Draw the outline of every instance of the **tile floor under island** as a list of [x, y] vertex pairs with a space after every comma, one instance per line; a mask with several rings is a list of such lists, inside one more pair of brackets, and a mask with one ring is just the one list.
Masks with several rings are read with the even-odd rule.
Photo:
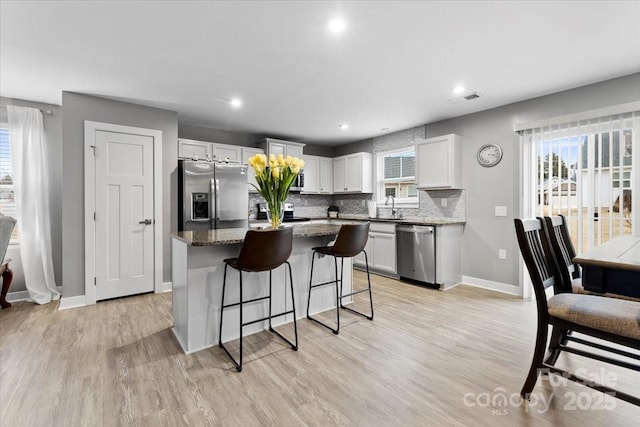
[[[538, 400], [522, 407], [516, 399], [529, 367], [535, 339], [536, 315], [534, 302], [462, 285], [446, 292], [410, 285], [373, 275], [375, 318], [373, 322], [345, 312], [342, 317], [343, 326], [338, 337], [307, 320], [299, 321], [300, 351], [294, 352], [270, 332], [259, 332], [244, 339], [247, 349], [244, 370], [238, 374], [218, 346], [186, 356], [170, 330], [173, 325], [171, 294], [150, 294], [102, 302], [88, 307], [57, 311], [57, 303], [41, 306], [19, 301], [0, 313], [0, 424], [15, 426], [140, 426], [261, 425], [466, 426], [633, 426], [640, 417], [640, 409], [617, 399], [605, 400], [598, 392], [571, 382], [539, 380], [534, 392]], [[639, 374], [563, 353], [558, 363], [573, 369], [582, 368], [595, 375], [607, 375], [622, 391], [638, 392]], [[355, 288], [364, 287], [365, 275], [355, 271]], [[363, 293], [354, 304], [368, 304]]]

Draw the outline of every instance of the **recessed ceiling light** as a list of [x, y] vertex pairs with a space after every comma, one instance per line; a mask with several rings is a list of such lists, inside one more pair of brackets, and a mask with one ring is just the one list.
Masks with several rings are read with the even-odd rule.
[[464, 86], [460, 85], [456, 85], [452, 90], [454, 94], [459, 94], [463, 93], [465, 89]]
[[346, 28], [346, 22], [343, 20], [339, 18], [335, 18], [331, 20], [330, 19], [328, 26], [329, 30], [333, 33], [337, 33], [335, 34], [342, 33]]
[[345, 123], [339, 125], [339, 128], [344, 131], [348, 129], [349, 127], [349, 125]]
[[241, 107], [242, 105], [242, 100], [238, 98], [232, 98], [230, 102], [231, 107], [235, 109], [237, 109]]

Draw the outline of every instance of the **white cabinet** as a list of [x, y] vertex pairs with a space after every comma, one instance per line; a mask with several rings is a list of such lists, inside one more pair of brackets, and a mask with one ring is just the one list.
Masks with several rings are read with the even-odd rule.
[[372, 154], [362, 152], [334, 158], [333, 163], [334, 173], [333, 178], [334, 180], [333, 185], [334, 193], [373, 193], [372, 166]]
[[304, 158], [305, 163], [304, 170], [304, 181], [303, 192], [313, 194], [318, 193], [320, 188], [320, 183], [319, 179], [320, 173], [320, 168], [319, 157], [315, 156], [305, 155]]
[[[395, 275], [397, 270], [396, 265], [396, 240], [395, 223], [387, 223], [371, 222], [370, 226], [369, 237], [365, 250], [367, 252], [369, 267], [372, 270]], [[363, 252], [354, 258], [354, 265], [365, 268], [365, 257]]]
[[[242, 164], [248, 165], [248, 160], [256, 154], [264, 153], [264, 150], [258, 148], [242, 147]], [[252, 167], [248, 167], [247, 174], [248, 184], [253, 184], [258, 186], [257, 182], [255, 178], [255, 172]], [[251, 185], [249, 185], [249, 192], [257, 192], [257, 190]]]
[[266, 138], [264, 142], [261, 145], [265, 152], [268, 157], [271, 153], [272, 154], [276, 155], [281, 154], [286, 157], [287, 155], [298, 158], [303, 159], [303, 148], [305, 144], [289, 141], [282, 140], [271, 138]]
[[305, 155], [303, 158], [305, 162], [304, 173], [304, 185], [303, 192], [311, 194], [331, 194], [333, 189], [333, 159], [324, 157]]
[[231, 163], [241, 163], [241, 147], [232, 145], [213, 143], [213, 160], [218, 160]]
[[417, 188], [426, 190], [433, 189], [458, 189], [462, 188], [462, 168], [461, 164], [462, 152], [462, 138], [457, 135], [451, 134], [445, 136], [430, 138], [421, 141], [417, 141], [415, 145], [416, 161], [416, 182]]
[[209, 142], [198, 141], [185, 139], [178, 139], [178, 158], [191, 159], [195, 159], [193, 158], [204, 160], [213, 158], [213, 144]]
[[231, 163], [240, 163], [241, 159], [241, 147], [233, 145], [208, 142], [185, 139], [178, 139], [178, 158], [188, 159], [192, 159], [196, 158], [202, 160], [216, 160], [227, 161]]
[[333, 159], [329, 158], [320, 157], [319, 160], [320, 167], [319, 168], [320, 172], [319, 176], [320, 186], [319, 192], [322, 194], [333, 194]]

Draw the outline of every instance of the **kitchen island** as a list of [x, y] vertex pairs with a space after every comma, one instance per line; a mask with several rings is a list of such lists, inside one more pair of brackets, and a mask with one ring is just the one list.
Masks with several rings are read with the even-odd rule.
[[[224, 269], [224, 259], [238, 256], [247, 228], [234, 228], [200, 231], [189, 231], [172, 233], [172, 273], [174, 334], [186, 354], [217, 345]], [[289, 259], [292, 269], [297, 319], [306, 317], [310, 267], [313, 247], [326, 245], [335, 238], [342, 226], [335, 224], [305, 224], [292, 226], [294, 237], [292, 254]], [[288, 277], [285, 273], [285, 266], [273, 271], [272, 303], [274, 312], [285, 311], [285, 306], [290, 309], [291, 299], [286, 289]], [[248, 300], [266, 295], [268, 288], [269, 272], [243, 273], [244, 299]], [[335, 308], [335, 288], [329, 285], [314, 290], [310, 310], [312, 314]], [[222, 333], [222, 341], [225, 342], [239, 338], [239, 307], [226, 308]], [[316, 257], [314, 271], [314, 283], [326, 282], [333, 279], [335, 274], [333, 257]], [[227, 288], [225, 303], [237, 302], [239, 297], [238, 271], [229, 268], [227, 274]], [[268, 312], [268, 301], [244, 305], [244, 319], [265, 317]], [[345, 259], [343, 293], [350, 293], [352, 288], [352, 259]], [[267, 329], [266, 320], [244, 328], [245, 335]], [[272, 320], [274, 326], [293, 321], [292, 314]]]

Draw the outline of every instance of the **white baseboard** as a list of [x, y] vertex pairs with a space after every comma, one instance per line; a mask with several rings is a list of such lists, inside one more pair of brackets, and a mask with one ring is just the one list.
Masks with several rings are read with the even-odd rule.
[[24, 290], [26, 291], [21, 291], [11, 292], [7, 293], [6, 298], [7, 302], [17, 302], [21, 301], [30, 300], [30, 297], [28, 291]]
[[85, 295], [78, 295], [80, 296], [66, 297], [61, 297], [58, 310], [64, 310], [73, 308], [84, 307], [86, 304]]
[[456, 287], [464, 283], [460, 282], [458, 282], [458, 283], [447, 285], [442, 285], [440, 288], [441, 291], [447, 291]]
[[462, 276], [461, 283], [467, 285], [489, 290], [495, 291], [511, 295], [522, 297], [522, 292], [519, 286], [514, 286], [509, 284], [487, 280], [473, 277], [469, 276]]
[[172, 290], [172, 282], [170, 281], [168, 282], [163, 282], [162, 285], [162, 291], [160, 292], [171, 292]]

